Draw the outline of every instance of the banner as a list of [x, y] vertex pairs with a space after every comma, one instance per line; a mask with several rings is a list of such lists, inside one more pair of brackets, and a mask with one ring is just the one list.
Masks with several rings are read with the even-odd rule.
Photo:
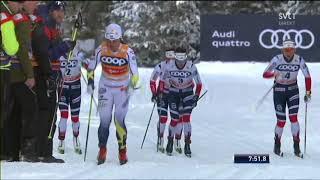
[[320, 31], [320, 24], [319, 22], [320, 16], [300, 16], [292, 14], [280, 13], [277, 15], [202, 15], [200, 21], [201, 32], [200, 51], [201, 60], [206, 61], [270, 61], [273, 56], [281, 53], [282, 40], [289, 38], [295, 41], [297, 50], [297, 54], [301, 55], [307, 62], [320, 62], [320, 39], [319, 35]]

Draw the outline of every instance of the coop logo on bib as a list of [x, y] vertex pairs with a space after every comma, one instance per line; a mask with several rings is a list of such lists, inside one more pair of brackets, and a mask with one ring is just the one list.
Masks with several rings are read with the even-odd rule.
[[68, 68], [72, 68], [77, 66], [78, 63], [77, 60], [70, 60], [69, 62], [67, 61], [61, 61], [61, 63], [60, 63], [62, 68], [66, 67], [67, 65]]
[[109, 65], [116, 66], [122, 66], [128, 64], [128, 61], [124, 59], [114, 58], [116, 57], [110, 57], [102, 56], [101, 58], [101, 62], [102, 62]]
[[284, 64], [279, 66], [278, 65], [277, 70], [282, 71], [289, 71], [294, 72], [299, 70], [299, 65], [292, 65], [288, 64]]
[[191, 76], [191, 72], [183, 71], [171, 71], [170, 74], [171, 76], [181, 78], [186, 78], [190, 76]]

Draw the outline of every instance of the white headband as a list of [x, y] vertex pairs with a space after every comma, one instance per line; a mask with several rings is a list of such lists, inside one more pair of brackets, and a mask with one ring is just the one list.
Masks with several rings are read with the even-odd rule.
[[186, 60], [187, 56], [187, 54], [185, 53], [175, 53], [175, 59], [179, 61], [182, 61]]

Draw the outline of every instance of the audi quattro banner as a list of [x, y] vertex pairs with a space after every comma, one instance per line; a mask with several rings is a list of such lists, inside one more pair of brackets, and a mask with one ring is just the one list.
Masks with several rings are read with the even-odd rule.
[[320, 30], [320, 16], [285, 16], [280, 16], [281, 12], [279, 15], [211, 15], [202, 15], [200, 23], [201, 29], [200, 55], [202, 60], [207, 61], [215, 60], [224, 61], [270, 61], [274, 55], [281, 53], [281, 44], [284, 39], [289, 38], [295, 41], [297, 50], [297, 54], [301, 54], [307, 62], [320, 62], [320, 40], [319, 36]]

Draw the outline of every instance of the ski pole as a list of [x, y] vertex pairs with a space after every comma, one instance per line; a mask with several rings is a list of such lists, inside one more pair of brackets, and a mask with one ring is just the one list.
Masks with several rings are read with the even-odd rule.
[[307, 110], [308, 106], [307, 105], [307, 101], [305, 104], [305, 125], [304, 140], [304, 154], [306, 154], [306, 145], [307, 131]]
[[89, 130], [91, 120], [91, 116], [92, 108], [93, 95], [91, 95], [90, 106], [89, 113], [88, 124], [87, 128], [86, 141], [85, 149], [84, 158], [84, 163], [86, 160], [87, 146], [88, 144]]
[[160, 108], [159, 117], [157, 127], [157, 136], [158, 134], [157, 141], [157, 149], [156, 147], [158, 153], [160, 141], [160, 121], [162, 110], [161, 106]]
[[[81, 71], [81, 76], [82, 76], [84, 81], [87, 86], [88, 86], [88, 83], [83, 74], [81, 70], [80, 73]], [[97, 109], [98, 109], [98, 104], [95, 98], [93, 96], [93, 101]]]
[[150, 120], [151, 121], [154, 110], [156, 103], [155, 101], [154, 103], [151, 114], [149, 120], [149, 122], [148, 122], [146, 130], [144, 136], [141, 146], [141, 150], [143, 147], [143, 146], [147, 132], [150, 124]]
[[207, 90], [199, 97], [198, 101], [209, 91]]
[[265, 100], [268, 95], [275, 86], [276, 84], [275, 82], [273, 85], [266, 93], [258, 102], [255, 109], [257, 111], [262, 104]]

